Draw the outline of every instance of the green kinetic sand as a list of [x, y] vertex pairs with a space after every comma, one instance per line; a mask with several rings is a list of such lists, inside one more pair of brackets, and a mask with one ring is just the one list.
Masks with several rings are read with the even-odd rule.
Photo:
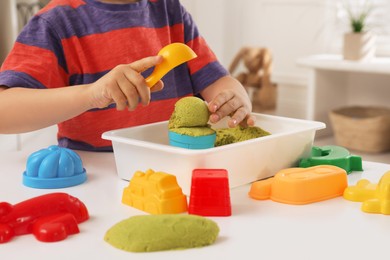
[[213, 221], [204, 217], [193, 215], [171, 214], [161, 215], [144, 215], [131, 217], [120, 222], [115, 225], [108, 230], [105, 235], [104, 240], [113, 246], [119, 249], [131, 252], [148, 252], [168, 250], [178, 249], [182, 249], [207, 246], [214, 243], [219, 233], [219, 226]]
[[211, 135], [216, 132], [216, 137], [215, 146], [219, 146], [239, 142], [264, 136], [271, 134], [259, 127], [249, 127], [245, 128], [238, 126], [234, 128], [212, 129], [208, 122], [210, 113], [206, 104], [202, 99], [195, 97], [185, 97], [176, 102], [174, 111], [172, 114], [168, 125], [169, 131], [174, 132], [178, 134], [196, 137]]
[[169, 129], [175, 128], [188, 127], [203, 127], [208, 126], [208, 122], [210, 114], [208, 108], [206, 104], [202, 99], [195, 97], [185, 97], [178, 100], [175, 104], [175, 108], [173, 112], [169, 121], [169, 126], [168, 124]]
[[261, 137], [265, 136], [270, 135], [270, 133], [264, 130], [259, 127], [253, 126], [255, 127], [249, 127], [245, 128], [240, 126], [238, 126], [234, 128], [228, 128], [216, 129], [216, 133], [217, 135], [215, 145], [215, 147], [229, 144], [243, 141], [247, 140]]

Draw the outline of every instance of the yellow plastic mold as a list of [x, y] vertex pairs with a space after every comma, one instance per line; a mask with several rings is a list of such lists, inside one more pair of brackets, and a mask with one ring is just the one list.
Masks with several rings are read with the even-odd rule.
[[164, 172], [156, 172], [150, 169], [145, 172], [138, 171], [134, 174], [128, 186], [124, 189], [122, 197], [122, 203], [152, 214], [170, 214], [186, 212], [187, 210], [187, 197], [182, 193], [182, 189], [178, 185], [175, 176]]
[[253, 183], [249, 192], [249, 196], [255, 199], [261, 200], [270, 199], [274, 201], [289, 204], [306, 204], [321, 201], [343, 195], [344, 190], [347, 186], [347, 174], [344, 169], [331, 165], [321, 165], [305, 168], [289, 168], [279, 171], [274, 177], [264, 180], [258, 181]]
[[359, 180], [356, 185], [347, 187], [344, 192], [343, 197], [346, 199], [351, 201], [362, 202], [361, 210], [368, 213], [379, 213], [387, 215], [390, 215], [390, 171], [387, 171], [381, 178], [378, 184], [372, 183], [365, 179]]
[[161, 78], [171, 70], [181, 64], [197, 57], [196, 53], [188, 46], [185, 44], [177, 42], [167, 45], [160, 50], [158, 54], [163, 57], [163, 61], [160, 64], [156, 65], [151, 75], [146, 78], [146, 82], [149, 87], [153, 87]]

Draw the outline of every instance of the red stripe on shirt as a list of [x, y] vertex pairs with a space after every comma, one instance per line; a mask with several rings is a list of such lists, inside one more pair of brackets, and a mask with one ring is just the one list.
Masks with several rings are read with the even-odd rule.
[[[127, 64], [145, 57], [156, 55], [162, 47], [170, 43], [166, 41], [169, 39], [173, 42], [183, 42], [182, 36], [166, 37], [166, 35], [182, 35], [183, 26], [181, 24], [170, 27], [157, 28], [144, 28], [140, 27], [115, 30], [110, 32], [90, 35], [78, 38], [77, 36], [62, 40], [62, 43], [70, 75], [75, 74], [95, 73], [112, 69], [119, 64]], [[126, 43], [126, 38], [128, 38], [132, 45]], [[149, 39], [159, 39], [157, 40], [149, 41]], [[134, 37], [140, 40], [134, 41]], [[148, 42], [147, 46], [144, 42]]]
[[[118, 111], [114, 108], [110, 109], [90, 112], [86, 112], [72, 119], [59, 124], [59, 132], [58, 137], [61, 138], [65, 137], [77, 141], [86, 142], [96, 147], [111, 146], [111, 141], [105, 140], [101, 138], [101, 133], [115, 129], [147, 124], [162, 121], [169, 120], [170, 117], [174, 109], [175, 104], [179, 98], [157, 101], [151, 103], [147, 106], [139, 105], [135, 112], [127, 111]], [[96, 120], [97, 117], [101, 120]]]
[[[12, 54], [6, 59], [2, 66], [2, 70], [13, 70], [25, 73], [29, 75], [35, 79], [40, 82], [45, 86], [50, 88], [67, 86], [68, 82], [68, 78], [66, 73], [58, 64], [57, 58], [53, 52], [49, 50], [16, 42], [12, 50]], [[45, 69], [47, 68], [52, 68], [49, 70]]]
[[38, 12], [36, 13], [39, 15], [48, 11], [56, 7], [61, 6], [69, 6], [73, 8], [76, 8], [82, 5], [83, 5], [87, 4], [82, 0], [71, 0], [73, 1], [65, 0], [53, 0], [55, 1], [50, 1], [47, 5]]
[[193, 74], [202, 68], [206, 65], [217, 60], [216, 56], [212, 51], [210, 48], [205, 48], [203, 47], [208, 45], [207, 44], [203, 38], [199, 36], [186, 44], [190, 47], [191, 47], [198, 56], [198, 58], [196, 58], [188, 62], [188, 64], [191, 74]]

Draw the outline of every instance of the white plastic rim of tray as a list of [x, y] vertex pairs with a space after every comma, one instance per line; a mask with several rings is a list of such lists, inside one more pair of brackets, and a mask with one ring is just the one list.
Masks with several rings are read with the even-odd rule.
[[[251, 113], [256, 117], [256, 121], [255, 125], [271, 133], [271, 135], [262, 137], [259, 139], [253, 139], [242, 142], [235, 143], [225, 146], [215, 147], [211, 149], [186, 149], [169, 145], [167, 121], [160, 122], [109, 131], [102, 134], [102, 138], [108, 140], [115, 142], [123, 143], [131, 145], [140, 146], [162, 151], [183, 154], [203, 154], [212, 153], [217, 149], [232, 149], [236, 146], [241, 146], [261, 140], [273, 139], [280, 136], [290, 135], [304, 131], [315, 131], [323, 129], [327, 126], [322, 122], [269, 115], [256, 113]], [[220, 128], [227, 127], [226, 119], [214, 125], [213, 128]], [[286, 122], [289, 126], [293, 125], [295, 127], [286, 131], [285, 126]], [[162, 133], [166, 142], [164, 142], [159, 138]]]

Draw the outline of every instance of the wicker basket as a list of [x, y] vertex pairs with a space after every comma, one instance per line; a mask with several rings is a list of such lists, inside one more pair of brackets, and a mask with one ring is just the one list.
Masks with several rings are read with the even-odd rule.
[[390, 150], [390, 108], [380, 107], [363, 107], [355, 106], [353, 107], [347, 107], [334, 110], [330, 112], [330, 119], [334, 133], [335, 139], [337, 144], [351, 149], [365, 152], [378, 153]]

